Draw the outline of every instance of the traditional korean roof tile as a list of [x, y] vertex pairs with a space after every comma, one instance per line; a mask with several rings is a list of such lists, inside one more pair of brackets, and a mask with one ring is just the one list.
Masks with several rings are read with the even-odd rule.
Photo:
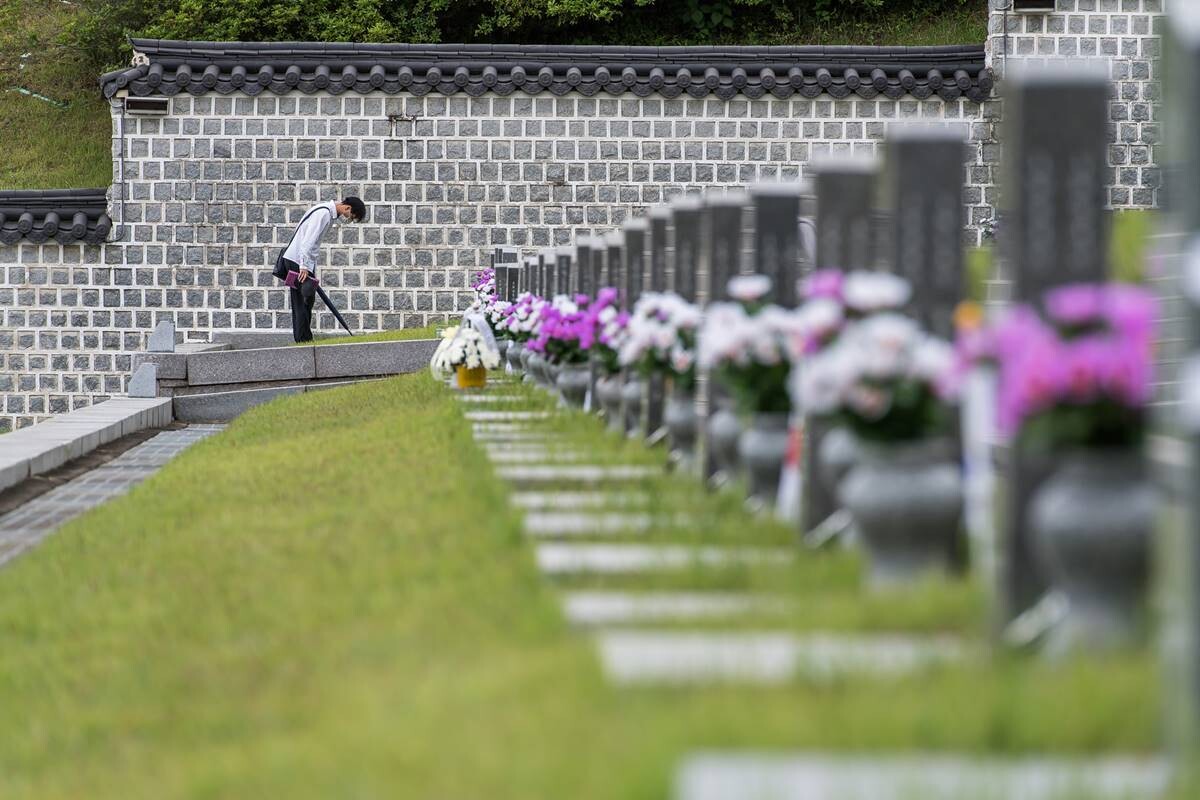
[[219, 93], [349, 92], [428, 93], [480, 95], [490, 93], [619, 94], [732, 98], [739, 94], [749, 97], [863, 97], [967, 98], [979, 103], [990, 94], [994, 77], [985, 64], [984, 46], [878, 47], [833, 46], [651, 47], [600, 46], [213, 42], [130, 39], [136, 54], [133, 66], [103, 75], [99, 81], [107, 98], [124, 89], [134, 96]]
[[0, 243], [13, 244], [22, 239], [38, 243], [53, 241], [65, 244], [78, 241], [97, 243], [104, 241], [113, 225], [107, 211], [106, 189], [66, 189], [61, 190], [34, 190], [0, 191]]

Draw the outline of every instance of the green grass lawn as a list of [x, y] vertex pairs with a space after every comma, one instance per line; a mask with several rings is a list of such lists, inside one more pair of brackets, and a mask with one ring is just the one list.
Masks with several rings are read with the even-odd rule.
[[[616, 689], [605, 683], [588, 637], [568, 629], [558, 609], [560, 589], [539, 575], [513, 509], [447, 388], [423, 374], [283, 399], [250, 411], [221, 434], [195, 446], [132, 493], [70, 524], [0, 573], [0, 797], [170, 798], [185, 797], [663, 798], [679, 758], [696, 748], [927, 749], [984, 752], [1148, 750], [1160, 746], [1157, 675], [1147, 654], [1051, 666], [1017, 657], [984, 658], [900, 680], [840, 679], [770, 688]], [[696, 571], [669, 582], [786, 593], [800, 603], [788, 628], [950, 630], [982, 644], [982, 594], [968, 582], [932, 585], [903, 594], [865, 600], [857, 589], [861, 566], [850, 553], [807, 553], [792, 568]], [[789, 545], [790, 530], [749, 517], [731, 494], [708, 496], [691, 480], [671, 476], [646, 485], [670, 512], [684, 510], [703, 520], [703, 530], [665, 526], [655, 539]], [[648, 464], [663, 457], [602, 433], [597, 422], [573, 414], [553, 421], [600, 458], [634, 453]], [[527, 391], [522, 407], [544, 407], [548, 401]]]

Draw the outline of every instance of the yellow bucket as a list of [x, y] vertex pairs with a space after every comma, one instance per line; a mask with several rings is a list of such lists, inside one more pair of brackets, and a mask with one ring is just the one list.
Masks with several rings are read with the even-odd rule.
[[486, 385], [487, 369], [483, 367], [472, 368], [468, 368], [464, 366], [457, 366], [456, 373], [457, 384], [460, 389], [477, 388], [482, 388]]

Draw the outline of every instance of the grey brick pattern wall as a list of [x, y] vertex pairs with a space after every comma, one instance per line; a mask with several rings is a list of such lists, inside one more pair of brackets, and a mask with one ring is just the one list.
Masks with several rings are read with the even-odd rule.
[[[965, 128], [974, 154], [967, 168], [968, 242], [981, 238], [995, 211], [1003, 104], [933, 99], [787, 99], [542, 96], [305, 95], [298, 92], [283, 96], [176, 95], [165, 119], [114, 116], [114, 174], [124, 177], [111, 191], [112, 242], [101, 246], [20, 244], [0, 247], [0, 430], [28, 425], [49, 414], [88, 404], [123, 389], [131, 358], [159, 319], [172, 319], [188, 339], [204, 340], [220, 330], [290, 331], [286, 294], [274, 285], [267, 268], [306, 206], [318, 201], [358, 193], [373, 207], [370, 223], [338, 230], [323, 250], [322, 280], [355, 329], [373, 330], [422, 325], [447, 318], [468, 303], [467, 280], [497, 243], [530, 251], [616, 226], [628, 216], [680, 193], [803, 175], [810, 162], [826, 154], [874, 153], [889, 124], [906, 118], [945, 121]], [[1162, 0], [1058, 0], [1055, 13], [1005, 14], [1008, 0], [992, 0], [988, 52], [998, 74], [1015, 59], [1105, 58], [1118, 87], [1111, 105], [1110, 202], [1119, 209], [1158, 204], [1157, 20]], [[317, 328], [332, 332], [333, 320], [319, 311]]]
[[[985, 108], [968, 100], [749, 99], [532, 97], [338, 96], [291, 94], [284, 96], [176, 96], [167, 118], [114, 118], [115, 174], [125, 178], [125, 203], [118, 181], [112, 191], [113, 242], [97, 247], [22, 244], [0, 249], [5, 288], [0, 293], [6, 343], [0, 381], [6, 399], [0, 426], [24, 426], [49, 413], [87, 404], [122, 389], [131, 357], [159, 319], [170, 318], [189, 339], [207, 340], [213, 332], [231, 329], [290, 331], [286, 294], [269, 275], [269, 265], [305, 208], [318, 201], [357, 193], [372, 207], [369, 223], [334, 230], [323, 249], [320, 277], [354, 329], [373, 330], [417, 326], [445, 319], [469, 303], [468, 279], [495, 244], [516, 245], [528, 252], [615, 227], [629, 216], [681, 193], [804, 175], [807, 164], [828, 154], [873, 154], [892, 122], [919, 119], [961, 126], [974, 140], [974, 161], [969, 168], [972, 238], [992, 214], [992, 126]], [[331, 316], [318, 313], [319, 328], [333, 331]]]
[[1083, 59], [1106, 61], [1116, 88], [1110, 106], [1110, 154], [1109, 199], [1113, 208], [1136, 208], [1157, 207], [1161, 177], [1154, 151], [1160, 141], [1158, 63], [1161, 42], [1159, 29], [1164, 0], [1056, 0], [1053, 13], [1005, 13], [1012, 0], [991, 0], [988, 48], [991, 65], [1000, 77], [1009, 65], [1024, 61]]

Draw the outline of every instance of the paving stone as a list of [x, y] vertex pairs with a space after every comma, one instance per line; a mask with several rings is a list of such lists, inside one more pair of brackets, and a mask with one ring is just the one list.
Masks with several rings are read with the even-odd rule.
[[560, 484], [565, 483], [592, 484], [635, 481], [663, 475], [661, 468], [650, 466], [616, 465], [530, 465], [502, 467], [496, 471], [500, 478], [522, 484]]
[[460, 401], [467, 404], [484, 403], [513, 403], [518, 402], [524, 399], [522, 395], [514, 393], [505, 393], [507, 394], [493, 393], [485, 394], [465, 392], [459, 392], [457, 396]]
[[1165, 796], [1171, 780], [1171, 768], [1164, 759], [1156, 757], [1057, 758], [1045, 757], [1011, 759], [981, 758], [965, 755], [862, 756], [809, 753], [794, 755], [700, 753], [685, 760], [676, 776], [674, 800], [950, 800], [1134, 800], [1146, 800]]
[[795, 554], [792, 550], [780, 548], [726, 548], [711, 546], [695, 547], [676, 545], [603, 544], [554, 543], [538, 545], [535, 552], [538, 565], [542, 572], [552, 576], [588, 574], [607, 575], [677, 571], [701, 567], [715, 568], [752, 564], [785, 565], [794, 561]]
[[576, 462], [587, 461], [592, 457], [590, 453], [578, 451], [544, 448], [529, 450], [512, 449], [506, 446], [485, 447], [485, 451], [492, 463], [507, 465], [517, 465], [542, 464], [548, 462]]
[[652, 498], [649, 494], [637, 492], [579, 491], [557, 491], [553, 492], [529, 491], [513, 493], [510, 497], [511, 502], [517, 507], [530, 510], [574, 510], [590, 508], [640, 508], [651, 502]]
[[315, 377], [315, 347], [279, 347], [259, 349], [207, 352], [188, 355], [187, 378], [189, 385], [209, 385], [291, 380], [308, 380]]
[[151, 475], [188, 447], [222, 429], [220, 425], [206, 425], [162, 432], [121, 454], [116, 458], [31, 500], [0, 518], [0, 565], [33, 547], [67, 521], [125, 492]]
[[408, 340], [385, 342], [355, 343], [318, 346], [314, 348], [315, 378], [326, 378], [406, 374], [427, 368], [439, 340]]
[[40, 424], [0, 436], [0, 491], [30, 477], [54, 469], [102, 444], [149, 427], [161, 427], [171, 422], [171, 400], [167, 398], [138, 398], [116, 397], [89, 407], [54, 417]]
[[579, 626], [602, 626], [640, 624], [669, 621], [679, 622], [727, 619], [755, 614], [780, 614], [794, 611], [797, 604], [785, 598], [737, 593], [709, 592], [650, 592], [579, 591], [567, 593], [564, 598], [564, 610], [568, 621]]
[[958, 640], [947, 637], [911, 637], [898, 635], [798, 634], [783, 632], [736, 632], [642, 631], [620, 630], [597, 634], [597, 642], [606, 674], [619, 684], [676, 684], [722, 682], [777, 684], [800, 678], [824, 680], [851, 673], [878, 676], [901, 675], [964, 658], [967, 652]]
[[474, 410], [465, 412], [464, 417], [468, 420], [474, 422], [505, 422], [539, 420], [546, 419], [553, 415], [547, 411], [504, 411]]
[[681, 516], [671, 519], [648, 513], [609, 512], [597, 513], [584, 513], [577, 511], [547, 511], [543, 512], [526, 512], [523, 523], [525, 533], [533, 537], [546, 538], [632, 533], [645, 534], [656, 527], [667, 528], [680, 524], [686, 524], [688, 518]]

